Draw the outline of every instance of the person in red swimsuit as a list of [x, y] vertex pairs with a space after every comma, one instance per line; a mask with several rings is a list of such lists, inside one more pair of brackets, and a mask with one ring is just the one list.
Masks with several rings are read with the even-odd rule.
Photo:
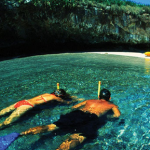
[[118, 108], [118, 106], [108, 101], [112, 98], [110, 97], [111, 93], [106, 89], [102, 89], [99, 96], [99, 99], [97, 100], [94, 99], [86, 100], [71, 107], [76, 110], [74, 110], [71, 112], [64, 115], [61, 115], [59, 120], [58, 120], [52, 124], [34, 127], [27, 130], [21, 133], [22, 137], [23, 135], [32, 134], [36, 134], [44, 132], [53, 132], [56, 134], [62, 133], [60, 132], [63, 131], [63, 133], [71, 133], [71, 135], [55, 150], [68, 150], [73, 149], [79, 145], [87, 140], [92, 140], [96, 138], [98, 133], [97, 134], [98, 129], [104, 125], [107, 121], [109, 119], [114, 119], [112, 118], [118, 119], [121, 114]]
[[8, 125], [19, 119], [21, 116], [29, 110], [33, 108], [35, 106], [52, 101], [57, 101], [61, 103], [69, 104], [74, 101], [81, 100], [83, 99], [78, 99], [77, 97], [73, 96], [71, 96], [62, 89], [59, 89], [50, 94], [46, 93], [35, 97], [27, 100], [22, 100], [16, 103], [9, 106], [10, 107], [5, 108], [0, 111], [0, 116], [5, 115], [5, 114], [10, 112], [13, 111], [11, 115], [7, 118], [6, 119], [3, 123], [0, 124], [0, 129], [7, 126]]

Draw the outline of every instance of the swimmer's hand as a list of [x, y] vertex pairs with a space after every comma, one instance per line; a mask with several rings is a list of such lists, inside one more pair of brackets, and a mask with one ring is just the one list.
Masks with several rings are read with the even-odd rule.
[[84, 98], [78, 98], [77, 100], [81, 101], [86, 99]]
[[62, 103], [67, 104], [71, 104], [73, 102], [71, 101], [67, 101], [63, 100]]

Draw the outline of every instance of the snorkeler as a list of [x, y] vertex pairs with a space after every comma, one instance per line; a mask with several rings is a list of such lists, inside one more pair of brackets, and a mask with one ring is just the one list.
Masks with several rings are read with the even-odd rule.
[[0, 116], [5, 115], [5, 114], [10, 112], [13, 111], [11, 115], [2, 123], [0, 125], [0, 129], [7, 126], [8, 125], [16, 121], [17, 120], [24, 114], [29, 110], [38, 105], [49, 102], [50, 101], [57, 101], [61, 103], [69, 104], [74, 101], [78, 100], [80, 100], [76, 98], [78, 97], [72, 96], [71, 96], [62, 89], [57, 89], [57, 90], [50, 94], [46, 93], [30, 99], [26, 100], [22, 100], [14, 104], [9, 106], [10, 107], [5, 108], [0, 111]]
[[[99, 99], [97, 100], [92, 99], [90, 100], [86, 100], [73, 106], [72, 108], [75, 109], [75, 110], [65, 115], [61, 115], [60, 119], [52, 124], [31, 128], [21, 133], [21, 135], [34, 134], [50, 131], [53, 131], [56, 135], [60, 131], [67, 132], [71, 133], [71, 134], [68, 139], [67, 139], [56, 149], [59, 150], [69, 150], [73, 148], [74, 148], [88, 139], [94, 139], [97, 135], [97, 130], [107, 122], [105, 121], [109, 118], [118, 118], [121, 114], [119, 110], [117, 105], [115, 105], [108, 101], [111, 99], [109, 90], [103, 88], [100, 92]], [[112, 114], [109, 114], [110, 111], [112, 111]]]

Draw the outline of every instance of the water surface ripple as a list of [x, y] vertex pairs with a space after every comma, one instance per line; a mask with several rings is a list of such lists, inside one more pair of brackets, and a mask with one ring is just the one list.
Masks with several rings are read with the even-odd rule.
[[[0, 79], [1, 83], [0, 90], [0, 97], [1, 101], [0, 110], [22, 99], [28, 99], [43, 93], [49, 93], [55, 90], [57, 81], [60, 83], [60, 87], [66, 90], [72, 95], [87, 99], [97, 99], [98, 80], [102, 82], [101, 88], [108, 88], [112, 94], [112, 101], [119, 106], [122, 115], [121, 115], [120, 119], [114, 122], [107, 122], [107, 124], [98, 130], [98, 137], [92, 141], [81, 146], [77, 149], [88, 150], [119, 150], [123, 149], [128, 150], [148, 150], [150, 146], [150, 109], [149, 105], [150, 91], [149, 84], [150, 86], [150, 59], [144, 58], [139, 58], [124, 56], [109, 55], [105, 54], [81, 53], [74, 54], [59, 54], [35, 56], [3, 61], [0, 62]], [[50, 106], [43, 106], [33, 110], [26, 114], [18, 121], [11, 126], [0, 131], [1, 136], [14, 132], [21, 132], [31, 127], [49, 124], [59, 119], [60, 115], [71, 111], [71, 106], [61, 105], [56, 105], [55, 103]], [[12, 143], [8, 150], [25, 150], [29, 149], [41, 150], [46, 149], [55, 150], [60, 144], [69, 134], [63, 135], [53, 135], [46, 133], [47, 134], [30, 135], [21, 137]], [[8, 116], [0, 117], [0, 122], [1, 122]]]

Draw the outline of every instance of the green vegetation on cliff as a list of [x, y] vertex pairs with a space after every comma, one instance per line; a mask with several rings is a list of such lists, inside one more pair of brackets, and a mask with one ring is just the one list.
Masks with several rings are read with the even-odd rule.
[[71, 4], [75, 4], [80, 2], [82, 3], [86, 2], [85, 3], [91, 2], [102, 3], [107, 5], [111, 5], [116, 4], [120, 6], [124, 5], [137, 6], [146, 6], [143, 4], [138, 4], [131, 0], [8, 0], [10, 1], [6, 0], [1, 0], [1, 2], [6, 4], [13, 3], [15, 6], [15, 3], [20, 3], [18, 4], [25, 3], [33, 3], [35, 5], [67, 5], [71, 3]]
[[68, 8], [73, 8], [78, 6], [81, 5], [88, 5], [89, 7], [92, 6], [98, 5], [101, 7], [111, 6], [112, 9], [118, 11], [125, 11], [123, 12], [129, 11], [134, 14], [137, 14], [142, 13], [143, 9], [144, 9], [146, 13], [150, 13], [150, 5], [146, 5], [138, 4], [133, 1], [127, 0], [9, 0], [11, 1], [5, 0], [1, 0], [0, 5], [1, 9], [3, 7], [11, 9], [15, 7], [19, 7], [23, 5], [27, 6], [32, 4], [33, 5], [39, 8], [39, 7], [43, 9], [48, 8], [54, 10], [59, 7], [59, 8], [62, 7], [62, 8], [64, 7], [70, 9]]

